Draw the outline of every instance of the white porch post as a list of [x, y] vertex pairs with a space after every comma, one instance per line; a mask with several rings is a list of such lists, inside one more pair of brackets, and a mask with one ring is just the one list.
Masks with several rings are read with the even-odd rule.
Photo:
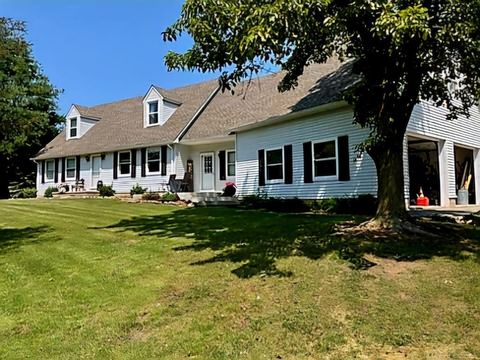
[[447, 148], [445, 145], [446, 142], [443, 140], [439, 140], [438, 143], [439, 168], [440, 186], [440, 204], [442, 207], [446, 207], [450, 205], [449, 192], [449, 182], [448, 163]]
[[480, 205], [480, 192], [479, 194], [480, 188], [480, 149], [477, 148], [473, 150], [474, 162], [474, 169], [475, 185], [474, 183], [475, 189], [475, 201], [476, 205]]

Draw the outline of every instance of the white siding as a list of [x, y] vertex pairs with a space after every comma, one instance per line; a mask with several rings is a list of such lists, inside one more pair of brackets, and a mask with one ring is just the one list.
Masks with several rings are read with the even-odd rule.
[[79, 136], [81, 137], [97, 123], [97, 121], [95, 120], [90, 119], [82, 117], [80, 118], [79, 119]]
[[[262, 188], [269, 196], [280, 197], [295, 197], [307, 199], [317, 199], [333, 197], [340, 197], [370, 193], [376, 194], [376, 173], [374, 164], [371, 158], [365, 153], [358, 160], [355, 148], [368, 134], [368, 130], [352, 125], [352, 112], [348, 109], [343, 109], [318, 116], [314, 116], [303, 119], [237, 134], [237, 174], [236, 178], [239, 194], [242, 196], [259, 192], [258, 179], [258, 150], [279, 147], [289, 144], [293, 144], [293, 184], [268, 184]], [[303, 160], [303, 143], [309, 141], [319, 141], [344, 135], [349, 135], [350, 161], [350, 181], [327, 180], [310, 183], [304, 183]]]
[[[127, 176], [123, 177], [119, 175], [117, 179], [113, 179], [113, 153], [107, 153], [101, 163], [100, 179], [106, 185], [112, 185], [114, 189], [117, 193], [129, 193], [132, 187], [137, 183], [143, 187], [148, 188], [148, 191], [161, 191], [165, 190], [165, 186], [168, 182], [169, 177], [172, 168], [171, 163], [171, 151], [167, 148], [167, 175], [147, 175], [141, 178], [141, 154], [140, 150], [136, 150], [136, 177]], [[92, 165], [91, 156], [88, 162], [85, 156], [80, 156], [80, 178], [85, 180], [85, 190], [96, 189], [96, 182], [92, 183], [91, 167]], [[59, 165], [58, 184], [53, 181], [41, 183], [41, 163], [38, 164], [37, 179], [37, 184], [38, 196], [43, 196], [44, 192], [49, 186], [53, 186], [57, 187], [61, 182], [61, 160], [59, 160]], [[71, 186], [75, 185], [75, 180], [69, 180], [65, 182]]]
[[161, 120], [160, 120], [162, 124], [166, 122], [168, 120], [178, 107], [178, 106], [169, 102], [165, 101], [163, 101], [163, 106], [161, 114]]
[[[445, 188], [448, 193], [449, 198], [456, 199], [455, 167], [454, 146], [456, 145], [468, 147], [476, 150], [480, 148], [480, 115], [479, 108], [475, 106], [471, 110], [471, 114], [470, 118], [462, 116], [455, 120], [447, 120], [448, 108], [432, 106], [426, 102], [423, 102], [415, 107], [407, 131], [408, 134], [424, 136], [434, 140], [444, 140], [443, 151], [445, 152], [441, 157], [440, 166], [446, 168], [447, 179], [443, 179], [445, 182]], [[480, 169], [480, 158], [475, 158], [475, 167]], [[477, 195], [477, 203], [480, 200]], [[478, 171], [475, 175], [479, 176]], [[477, 185], [477, 194], [479, 189]]]

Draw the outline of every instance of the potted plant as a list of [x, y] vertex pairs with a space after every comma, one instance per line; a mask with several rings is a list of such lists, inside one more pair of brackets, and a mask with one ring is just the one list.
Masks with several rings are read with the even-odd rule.
[[235, 194], [237, 190], [236, 186], [234, 182], [226, 182], [223, 191], [222, 196], [231, 197], [233, 197]]
[[133, 186], [130, 192], [131, 195], [134, 200], [139, 201], [141, 200], [143, 195], [147, 190], [147, 188], [142, 188], [138, 183], [134, 186]]

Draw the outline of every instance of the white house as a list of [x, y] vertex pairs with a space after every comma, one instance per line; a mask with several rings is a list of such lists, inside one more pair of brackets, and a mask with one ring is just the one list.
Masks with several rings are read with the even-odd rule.
[[[367, 154], [358, 154], [354, 148], [367, 136], [368, 131], [352, 124], [353, 111], [341, 98], [341, 92], [354, 81], [348, 67], [333, 60], [325, 64], [309, 66], [294, 90], [281, 94], [276, 89], [283, 74], [274, 74], [240, 84], [234, 95], [220, 91], [217, 81], [210, 81], [170, 90], [152, 86], [144, 96], [91, 107], [73, 105], [68, 113], [66, 129], [47, 145], [34, 159], [38, 163], [37, 182], [38, 193], [41, 197], [47, 187], [68, 184], [73, 188], [82, 178], [85, 189], [96, 189], [99, 181], [113, 186], [117, 193], [128, 193], [136, 183], [153, 191], [166, 191], [171, 174], [182, 180], [188, 170], [192, 179], [184, 191], [197, 192], [220, 192], [227, 181], [236, 182], [240, 196], [262, 192], [275, 197], [316, 199], [376, 193], [376, 174], [373, 162]], [[469, 204], [480, 204], [480, 179], [475, 176], [480, 170], [480, 113], [477, 107], [472, 109], [470, 118], [446, 119], [448, 109], [423, 102], [414, 109], [404, 142], [405, 198], [407, 203], [414, 202], [421, 188], [434, 205], [448, 206], [457, 203], [457, 191], [469, 180]]]

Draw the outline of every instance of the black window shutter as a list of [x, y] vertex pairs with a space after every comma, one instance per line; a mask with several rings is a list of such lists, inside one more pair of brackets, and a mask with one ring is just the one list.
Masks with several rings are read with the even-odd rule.
[[66, 159], [64, 158], [62, 158], [61, 167], [62, 168], [61, 173], [61, 182], [65, 182], [65, 177], [66, 171], [65, 166], [66, 168]]
[[292, 145], [285, 145], [284, 148], [284, 158], [285, 162], [284, 166], [285, 172], [285, 184], [292, 184], [293, 182], [293, 149]]
[[132, 149], [131, 152], [131, 177], [134, 178], [136, 177], [136, 149]]
[[54, 160], [54, 182], [57, 183], [58, 183], [58, 170], [59, 160], [60, 159], [56, 158]]
[[219, 172], [220, 180], [226, 180], [226, 151], [223, 150], [218, 152], [220, 153], [218, 154], [219, 158]]
[[118, 177], [118, 152], [114, 152], [113, 155], [113, 179], [117, 179]]
[[42, 184], [45, 183], [45, 160], [41, 160], [41, 182]]
[[313, 166], [312, 159], [312, 144], [311, 142], [310, 142], [303, 143], [304, 167], [304, 183], [312, 183], [313, 181], [313, 177], [312, 170]]
[[258, 165], [259, 175], [258, 173], [259, 179], [259, 186], [264, 186], [265, 184], [265, 152], [263, 149], [259, 149], [261, 150], [258, 150]]
[[142, 148], [141, 151], [141, 177], [145, 177], [146, 175], [146, 148]]
[[80, 156], [76, 156], [76, 179], [77, 181], [80, 180], [80, 166], [81, 158]]
[[338, 139], [338, 162], [339, 170], [338, 179], [341, 181], [350, 181], [350, 172], [349, 167], [350, 163], [349, 152], [349, 140], [347, 135], [345, 136], [340, 136]]
[[161, 147], [161, 175], [163, 176], [167, 175], [167, 146], [165, 145]]

